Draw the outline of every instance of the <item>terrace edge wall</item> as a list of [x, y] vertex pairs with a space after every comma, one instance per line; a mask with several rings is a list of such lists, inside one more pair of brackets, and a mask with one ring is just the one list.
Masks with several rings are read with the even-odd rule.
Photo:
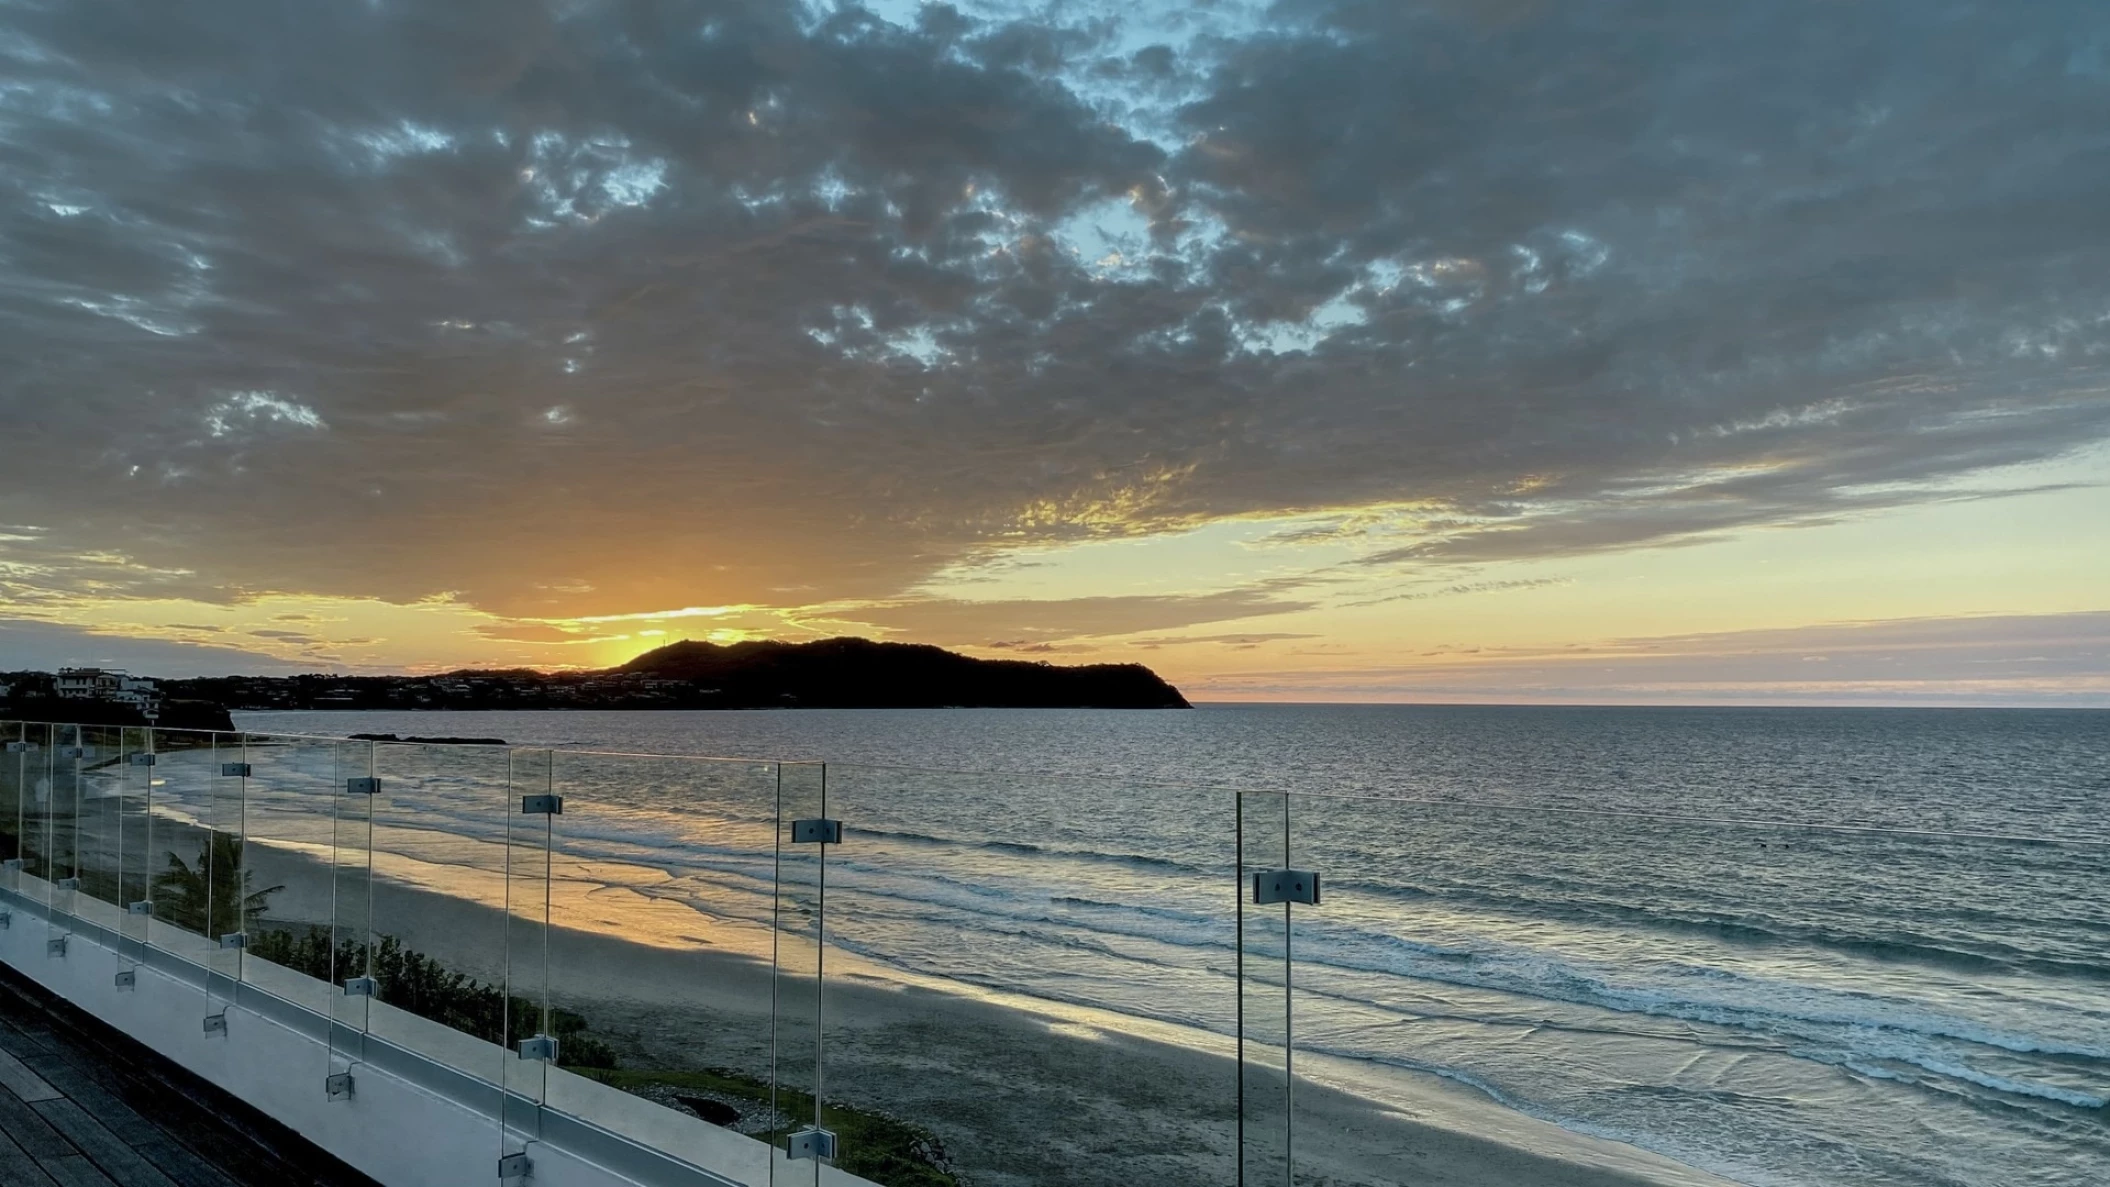
[[[351, 1100], [331, 1101], [311, 1070], [326, 1065], [327, 1022], [296, 1005], [239, 987], [235, 1002], [211, 1006], [226, 1013], [224, 1033], [207, 1033], [203, 971], [155, 949], [143, 965], [119, 953], [99, 925], [66, 915], [53, 923], [44, 904], [21, 892], [0, 890], [0, 905], [10, 916], [0, 931], [0, 960], [37, 984], [297, 1132], [348, 1165], [390, 1187], [462, 1187], [466, 1184], [498, 1184], [499, 1136], [495, 1087], [470, 1084], [491, 1093], [490, 1110], [418, 1082], [383, 1063], [360, 1065]], [[727, 1139], [754, 1148], [737, 1152], [763, 1167], [764, 1178], [747, 1183], [667, 1159], [655, 1168], [655, 1152], [613, 1138], [589, 1124], [557, 1119], [531, 1147], [532, 1177], [505, 1181], [537, 1187], [763, 1187], [772, 1157], [764, 1144], [722, 1130], [710, 1145], [729, 1153]], [[646, 1165], [621, 1174], [554, 1139], [552, 1134], [573, 1133]], [[66, 936], [64, 956], [49, 954], [48, 940]], [[861, 1183], [838, 1172], [822, 1175], [824, 1182]], [[131, 987], [116, 984], [122, 971], [134, 973]], [[418, 1058], [399, 1052], [393, 1063]]]

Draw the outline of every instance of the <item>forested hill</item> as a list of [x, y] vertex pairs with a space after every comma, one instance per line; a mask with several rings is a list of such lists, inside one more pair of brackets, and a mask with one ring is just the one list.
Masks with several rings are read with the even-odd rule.
[[856, 708], [1002, 707], [1189, 708], [1179, 691], [1142, 664], [1104, 664], [1066, 667], [1037, 662], [977, 659], [927, 645], [877, 642], [856, 638], [838, 638], [800, 644], [764, 641], [720, 645], [703, 642], [678, 642], [640, 656], [614, 671], [712, 688], [727, 700], [750, 705], [791, 704], [803, 707]]
[[[164, 696], [227, 709], [347, 710], [895, 708], [978, 707], [1065, 708], [1187, 708], [1188, 703], [1177, 689], [1140, 664], [1109, 664], [1067, 667], [1027, 661], [977, 659], [930, 646], [840, 638], [807, 643], [753, 642], [724, 645], [684, 641], [647, 653], [619, 667], [598, 671], [546, 673], [524, 669], [459, 671], [435, 675], [351, 675], [231, 676], [162, 681]], [[16, 685], [49, 685], [49, 675], [23, 673]], [[66, 702], [76, 713], [87, 702]]]

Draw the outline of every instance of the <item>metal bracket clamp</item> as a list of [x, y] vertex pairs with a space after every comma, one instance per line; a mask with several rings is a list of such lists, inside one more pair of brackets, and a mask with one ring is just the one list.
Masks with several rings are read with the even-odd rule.
[[842, 821], [833, 819], [805, 819], [792, 821], [792, 843], [797, 844], [842, 844]]
[[20, 858], [9, 858], [0, 862], [0, 869], [11, 870], [21, 870], [24, 866], [24, 859]]
[[150, 752], [136, 752], [129, 756], [130, 764], [136, 766], [152, 766], [156, 764], [157, 754]]
[[94, 748], [87, 746], [66, 746], [60, 748], [58, 753], [61, 758], [83, 759], [94, 757]]
[[563, 797], [559, 795], [534, 795], [523, 797], [521, 803], [521, 815], [561, 815], [563, 811]]
[[498, 1173], [501, 1181], [511, 1179], [525, 1179], [532, 1175], [532, 1162], [526, 1152], [501, 1156], [498, 1165]]
[[128, 904], [127, 909], [129, 914], [137, 916], [149, 916], [153, 914], [153, 904], [149, 901], [139, 901]]
[[47, 939], [47, 957], [65, 958], [67, 949], [67, 936], [61, 935]]
[[1315, 871], [1284, 870], [1257, 872], [1253, 875], [1253, 901], [1260, 905], [1280, 903], [1301, 903], [1315, 905], [1320, 904], [1320, 876]]
[[4, 752], [9, 753], [30, 753], [38, 750], [38, 743], [23, 741], [12, 741], [4, 744]]
[[377, 984], [374, 978], [361, 976], [348, 979], [344, 983], [344, 995], [350, 997], [377, 997]]
[[210, 1034], [216, 1033], [224, 1035], [227, 1031], [227, 1023], [226, 1016], [224, 1012], [205, 1016], [203, 1020], [203, 1032]]
[[328, 1075], [325, 1082], [326, 1094], [328, 1100], [347, 1100], [353, 1096], [354, 1086], [353, 1075], [349, 1072]]
[[219, 940], [219, 946], [223, 949], [244, 949], [248, 946], [246, 933], [240, 932], [222, 934]]
[[521, 1059], [553, 1063], [557, 1062], [558, 1040], [554, 1037], [543, 1034], [538, 1034], [530, 1038], [522, 1040], [518, 1043]]
[[126, 969], [116, 972], [114, 986], [120, 989], [131, 989], [136, 988], [136, 970]]
[[346, 783], [346, 794], [369, 795], [377, 795], [380, 790], [380, 779], [373, 777], [349, 778]]
[[55, 885], [58, 890], [78, 890], [81, 885], [81, 880], [78, 876], [59, 879]]
[[811, 1127], [789, 1134], [786, 1139], [787, 1157], [792, 1160], [812, 1159], [833, 1161], [837, 1155], [837, 1136], [834, 1132], [819, 1128]]
[[221, 764], [220, 773], [222, 777], [239, 777], [244, 778], [251, 777], [253, 773], [252, 764], [245, 762], [231, 762]]

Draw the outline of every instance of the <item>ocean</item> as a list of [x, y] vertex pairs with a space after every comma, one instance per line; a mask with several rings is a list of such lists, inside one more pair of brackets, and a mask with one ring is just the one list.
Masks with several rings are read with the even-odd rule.
[[[1230, 874], [1242, 819], [1248, 866], [1288, 865], [1322, 874], [1323, 902], [1295, 908], [1293, 962], [1282, 953], [1280, 908], [1251, 909], [1242, 943], [1250, 1029], [1279, 1035], [1286, 981], [1300, 1074], [1380, 1098], [1388, 1077], [1437, 1075], [1507, 1108], [1759, 1187], [2101, 1185], [2110, 1173], [2110, 712], [2046, 711], [1363, 706], [1204, 706], [1190, 712], [984, 711], [677, 713], [243, 713], [239, 725], [259, 732], [487, 736], [556, 749], [567, 814], [552, 843], [571, 871], [588, 870], [729, 924], [767, 925], [772, 908], [763, 798], [697, 793], [691, 767], [565, 758], [587, 750], [827, 761], [828, 810], [848, 832], [828, 868], [827, 938], [868, 965], [1222, 1035], [1235, 1029], [1241, 954]], [[418, 810], [468, 834], [494, 827], [438, 793]], [[689, 871], [655, 883], [637, 869]]]

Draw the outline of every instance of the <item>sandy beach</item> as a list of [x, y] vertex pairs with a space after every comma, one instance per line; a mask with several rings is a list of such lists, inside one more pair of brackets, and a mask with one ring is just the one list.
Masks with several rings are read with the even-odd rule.
[[[1216, 1185], [1237, 1181], [1238, 1080], [1232, 1039], [1190, 1028], [895, 972], [830, 947], [825, 991], [817, 1000], [811, 976], [772, 983], [771, 952], [780, 941], [785, 966], [810, 971], [817, 956], [810, 943], [761, 928], [720, 923], [649, 891], [658, 871], [557, 858], [545, 931], [539, 861], [516, 862], [510, 889], [498, 846], [394, 827], [375, 836], [370, 895], [357, 847], [347, 867], [332, 871], [328, 819], [251, 818], [250, 888], [278, 887], [255, 930], [328, 924], [333, 913], [352, 931], [368, 925], [489, 984], [511, 977], [510, 992], [579, 1013], [631, 1071], [726, 1071], [767, 1081], [774, 1047], [784, 1083], [804, 1092], [814, 1087], [816, 1012], [823, 1022], [826, 1100], [902, 1119], [937, 1136], [949, 1166], [975, 1187], [1110, 1187], [1114, 1184]], [[1299, 1054], [1291, 1135], [1278, 1068], [1280, 1052], [1250, 1047], [1245, 1120], [1248, 1180], [1280, 1181], [1286, 1143], [1293, 1141], [1299, 1182], [1344, 1187], [1408, 1184], [1454, 1187], [1719, 1187], [1728, 1181], [1628, 1146], [1579, 1134], [1502, 1107], [1473, 1090], [1431, 1075]], [[193, 860], [205, 831], [157, 813], [151, 863], [128, 857], [127, 870], [164, 869], [169, 851]], [[80, 857], [88, 869], [115, 869], [114, 829], [84, 826]], [[82, 814], [105, 827], [118, 819], [106, 798]], [[125, 836], [143, 834], [136, 806], [125, 805]]]
[[[729, 1072], [767, 1082], [774, 1058], [784, 1084], [806, 1092], [815, 1086], [815, 1014], [826, 1043], [824, 1099], [900, 1119], [935, 1134], [948, 1167], [977, 1187], [1095, 1187], [1134, 1183], [1212, 1185], [1237, 1182], [1239, 1099], [1234, 1040], [1208, 1031], [899, 972], [829, 947], [825, 993], [816, 998], [811, 976], [772, 982], [771, 959], [810, 972], [817, 957], [811, 942], [756, 926], [724, 923], [652, 891], [663, 870], [555, 855], [545, 931], [540, 854], [515, 852], [510, 886], [502, 847], [384, 819], [372, 840], [373, 885], [365, 879], [366, 831], [312, 815], [251, 809], [250, 889], [274, 888], [267, 916], [251, 930], [328, 924], [391, 936], [461, 972], [512, 991], [579, 1014], [631, 1072]], [[1278, 1052], [1249, 1046], [1245, 1131], [1248, 1180], [1280, 1181], [1286, 1146], [1293, 1141], [1299, 1182], [1354, 1187], [1412, 1183], [1461, 1187], [1716, 1187], [1728, 1181], [1623, 1144], [1575, 1133], [1503, 1107], [1474, 1090], [1433, 1075], [1300, 1053], [1293, 1105], [1284, 1103]], [[125, 804], [121, 830], [112, 797], [84, 802], [80, 857], [88, 869], [115, 869], [114, 837], [144, 837], [136, 799]], [[126, 870], [160, 872], [170, 851], [194, 861], [205, 831], [157, 812], [149, 861], [127, 854]], [[332, 870], [332, 836], [348, 845]]]
[[[1214, 1185], [1235, 1181], [1237, 1098], [1230, 1040], [1159, 1023], [889, 974], [830, 950], [824, 1011], [826, 1099], [898, 1117], [934, 1132], [954, 1168], [977, 1187], [1080, 1187], [1134, 1183]], [[548, 934], [548, 987], [554, 1005], [581, 1013], [630, 1069], [768, 1074], [772, 1037], [768, 932], [718, 926], [685, 907], [597, 881], [559, 867]], [[1297, 1180], [1332, 1187], [1374, 1187], [1405, 1183], [1467, 1187], [1718, 1185], [1728, 1182], [1631, 1147], [1574, 1133], [1506, 1109], [1438, 1077], [1365, 1066], [1353, 1070], [1366, 1095], [1300, 1079], [1294, 1100]], [[502, 877], [496, 870], [416, 861], [377, 851], [372, 900], [374, 927], [481, 979], [496, 980], [508, 959]], [[322, 922], [329, 916], [329, 867], [292, 848], [251, 846], [255, 886], [285, 885], [270, 914], [276, 920]], [[774, 1035], [788, 1084], [811, 1088], [814, 1004], [811, 979], [779, 985], [787, 1020]], [[1254, 1071], [1247, 1122], [1248, 1178], [1280, 1179], [1283, 1099]], [[541, 928], [516, 919], [510, 940], [515, 994], [539, 997]], [[1326, 1074], [1323, 1060], [1302, 1060], [1299, 1076]], [[811, 947], [786, 959], [810, 968]]]

